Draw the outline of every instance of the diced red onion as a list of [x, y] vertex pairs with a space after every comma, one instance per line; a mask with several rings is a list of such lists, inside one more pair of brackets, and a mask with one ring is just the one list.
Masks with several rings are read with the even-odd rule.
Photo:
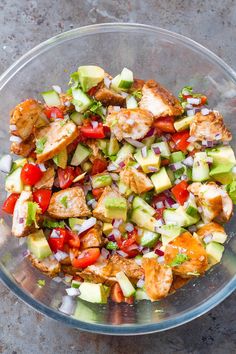
[[222, 138], [222, 134], [221, 133], [217, 133], [215, 136], [215, 140], [221, 140]]
[[209, 114], [210, 112], [210, 110], [206, 108], [202, 108], [201, 110], [201, 114], [204, 115], [204, 116]]
[[21, 217], [19, 219], [19, 224], [20, 224], [24, 223], [24, 219], [25, 218]]
[[159, 258], [158, 256], [157, 262], [161, 264], [163, 264], [165, 261], [164, 256], [160, 256]]
[[54, 229], [53, 228], [52, 234], [51, 232], [50, 238], [60, 238], [61, 234], [60, 236], [60, 232]]
[[123, 222], [123, 220], [121, 219], [113, 219], [112, 222], [113, 227], [117, 229], [118, 227], [119, 229], [119, 227]]
[[185, 160], [182, 161], [183, 164], [187, 166], [192, 167], [193, 165], [193, 163], [194, 161], [192, 156], [188, 156]]
[[23, 255], [24, 258], [28, 257], [30, 255], [30, 251], [28, 250], [24, 250], [22, 255]]
[[148, 248], [144, 248], [142, 251], [143, 254], [146, 254], [150, 252], [150, 249]]
[[194, 136], [191, 136], [186, 140], [191, 143], [192, 142], [194, 142], [198, 139]]
[[56, 85], [52, 85], [53, 90], [59, 94], [63, 93], [62, 92], [62, 90], [60, 86]]
[[158, 201], [155, 205], [156, 208], [159, 209], [164, 207], [164, 204], [161, 200], [159, 203]]
[[190, 105], [191, 104], [199, 105], [201, 102], [201, 100], [199, 98], [189, 97], [188, 96], [187, 101]]
[[195, 108], [194, 111], [195, 109], [195, 115], [198, 111], [199, 112], [202, 110], [199, 108]]
[[131, 138], [126, 138], [125, 140], [130, 144], [135, 147], [140, 148], [144, 147], [144, 144], [138, 141]]
[[172, 204], [171, 208], [176, 209], [180, 206], [179, 205], [178, 203], [173, 203], [175, 204]]
[[175, 180], [174, 183], [175, 185], [180, 183], [181, 181], [179, 178]]
[[17, 130], [17, 126], [13, 124], [10, 124], [9, 128], [10, 126], [10, 131], [14, 131]]
[[157, 172], [158, 170], [156, 167], [152, 166], [148, 166], [148, 170], [152, 172]]
[[212, 241], [213, 237], [213, 235], [211, 234], [209, 234], [205, 236], [204, 239], [203, 239], [206, 244]]
[[110, 87], [111, 81], [109, 78], [109, 77], [106, 76], [104, 79], [104, 84], [108, 89]]
[[140, 266], [142, 265], [142, 258], [135, 258], [135, 263]]
[[198, 207], [197, 210], [198, 208], [199, 213], [202, 213], [203, 210], [202, 207]]
[[194, 107], [190, 104], [188, 102], [185, 106], [186, 109], [192, 109]]
[[64, 104], [64, 106], [69, 107], [71, 104], [71, 102], [69, 101], [65, 101]]
[[115, 236], [112, 234], [111, 233], [108, 237], [108, 240], [114, 242], [116, 241]]
[[16, 136], [14, 136], [12, 135], [9, 140], [12, 142], [21, 143], [22, 141], [22, 139], [20, 137]]
[[161, 154], [161, 151], [159, 147], [152, 146], [152, 148], [153, 152], [157, 155]]
[[211, 157], [207, 157], [206, 162], [211, 163], [209, 164], [213, 163], [213, 158]]
[[175, 171], [181, 169], [183, 166], [181, 162], [178, 162], [174, 163], [169, 165], [169, 166], [171, 170]]
[[124, 161], [121, 161], [119, 164], [119, 165], [122, 169], [125, 165]]
[[[52, 111], [51, 114], [51, 118], [56, 119], [57, 117], [57, 113]], [[60, 119], [61, 121], [61, 118]]]
[[167, 195], [166, 200], [171, 207], [173, 204], [175, 204], [175, 202], [173, 198], [169, 196], [168, 197]]
[[156, 247], [155, 252], [156, 254], [161, 257], [162, 256], [164, 256], [164, 253], [161, 249], [157, 248]]
[[59, 311], [64, 313], [68, 315], [72, 315], [73, 314], [75, 309], [75, 305], [76, 305], [72, 297], [71, 297], [67, 295], [62, 297], [62, 303], [60, 307], [59, 306]]
[[131, 203], [133, 201], [134, 197], [134, 195], [132, 193], [128, 198], [128, 202]]
[[128, 232], [132, 232], [134, 229], [134, 225], [131, 223], [127, 223], [125, 227], [125, 230]]
[[111, 164], [108, 165], [107, 170], [109, 171], [113, 171], [117, 170], [117, 166], [111, 163]]
[[113, 231], [112, 231], [115, 238], [116, 239], [120, 237], [121, 235], [121, 231], [120, 233], [119, 229], [114, 228]]
[[54, 254], [54, 256], [57, 260], [59, 262], [63, 260], [69, 256], [68, 254], [60, 250], [58, 250], [57, 253]]
[[65, 289], [68, 296], [74, 297], [75, 296], [79, 296], [81, 292], [80, 292], [79, 288], [76, 288], [73, 287]]
[[98, 126], [98, 122], [96, 121], [91, 121], [91, 122], [93, 129], [96, 129]]
[[45, 172], [46, 170], [46, 168], [44, 164], [43, 163], [39, 163], [41, 164], [38, 164], [38, 166], [42, 172]]
[[143, 279], [139, 279], [136, 285], [138, 288], [143, 288], [144, 287], [145, 281]]
[[151, 128], [148, 132], [144, 138], [147, 138], [153, 136], [155, 131], [155, 128]]
[[87, 204], [89, 206], [93, 204], [96, 200], [94, 199], [92, 199], [88, 201]]
[[[159, 227], [163, 225], [164, 223], [162, 219], [161, 218], [157, 220], [156, 219], [155, 226], [155, 231], [157, 232], [159, 232]], [[157, 230], [158, 228], [158, 231]]]
[[144, 247], [140, 245], [138, 245], [138, 250], [141, 252], [142, 251]]
[[96, 202], [98, 201], [94, 201], [92, 204], [92, 209], [95, 209], [96, 208], [98, 203]]
[[187, 181], [189, 179], [187, 175], [183, 174], [180, 179], [182, 180], [186, 180]]
[[96, 224], [96, 218], [92, 217], [84, 221], [80, 228], [79, 233], [80, 234], [85, 231], [86, 231], [92, 227]]
[[138, 236], [141, 236], [143, 232], [144, 231], [140, 228], [138, 228]]
[[190, 116], [194, 116], [195, 113], [194, 110], [187, 110], [187, 113], [186, 111], [188, 118]]
[[101, 251], [102, 258], [103, 256], [106, 260], [108, 258], [110, 254], [108, 250], [104, 248], [102, 248]]
[[119, 175], [115, 173], [110, 173], [110, 175], [112, 179], [112, 180], [117, 181], [119, 180]]
[[147, 148], [145, 145], [141, 150], [141, 154], [143, 158], [146, 158], [147, 156]]
[[137, 169], [141, 166], [139, 165], [141, 164], [137, 163], [132, 166], [132, 167], [136, 169]]
[[121, 108], [120, 106], [114, 106], [112, 107], [113, 111], [118, 112], [122, 109]]
[[129, 255], [128, 254], [120, 250], [119, 250], [115, 253], [117, 253], [121, 256], [125, 258]]
[[192, 225], [188, 227], [188, 229], [191, 233], [196, 232], [197, 228], [195, 225]]
[[62, 278], [58, 276], [57, 276], [52, 279], [52, 280], [56, 282], [57, 283], [58, 283], [62, 282]]

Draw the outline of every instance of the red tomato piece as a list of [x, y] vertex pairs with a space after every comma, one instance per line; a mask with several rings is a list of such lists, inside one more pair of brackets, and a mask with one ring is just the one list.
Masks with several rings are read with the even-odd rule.
[[101, 173], [107, 169], [108, 164], [106, 160], [100, 159], [95, 159], [93, 162], [92, 170], [91, 171], [91, 175], [95, 175]]
[[97, 90], [97, 86], [93, 86], [95, 87], [90, 88], [87, 93], [89, 94], [87, 95], [94, 96]]
[[23, 183], [27, 185], [33, 186], [34, 185], [42, 178], [43, 174], [43, 173], [40, 168], [36, 165], [31, 163], [26, 163], [23, 167], [21, 173], [21, 178]]
[[59, 250], [61, 250], [62, 252], [65, 243], [67, 242], [67, 232], [65, 229], [61, 228], [55, 228], [54, 230], [57, 231], [59, 237], [58, 238], [52, 237], [51, 236], [53, 233], [53, 231], [51, 233], [48, 239], [49, 247], [50, 245], [51, 250], [55, 253]]
[[117, 243], [120, 249], [121, 250], [126, 253], [129, 257], [133, 258], [134, 257], [139, 253], [137, 241], [138, 239], [137, 229], [135, 229], [131, 232], [128, 232], [128, 238], [123, 240], [121, 239], [117, 241]]
[[33, 198], [35, 202], [37, 202], [41, 209], [43, 214], [46, 210], [47, 210], [50, 202], [51, 194], [52, 194], [51, 190], [47, 189], [40, 189], [33, 192]]
[[87, 138], [100, 139], [104, 138], [105, 136], [104, 128], [102, 123], [98, 123], [98, 127], [97, 128], [93, 128], [93, 126], [89, 124], [89, 125], [81, 127], [80, 130], [83, 136]]
[[92, 192], [93, 195], [96, 200], [98, 200], [101, 196], [104, 190], [104, 188], [95, 188], [97, 189], [93, 189]]
[[58, 175], [59, 185], [61, 189], [65, 189], [70, 187], [70, 186], [73, 182], [73, 181], [76, 176], [74, 167], [70, 166], [68, 166], [64, 169], [60, 168], [58, 168]]
[[112, 286], [111, 291], [111, 295], [110, 293], [112, 301], [116, 302], [117, 303], [121, 303], [125, 301], [125, 298], [121, 289], [120, 285], [117, 283], [116, 283]]
[[157, 195], [152, 198], [151, 206], [154, 208], [156, 208], [156, 203], [161, 202], [163, 202], [164, 203], [166, 199], [166, 195], [163, 193], [161, 193]]
[[189, 197], [189, 193], [187, 189], [188, 188], [188, 184], [187, 182], [183, 180], [172, 188], [171, 191], [173, 194], [175, 198], [179, 204], [183, 205], [188, 198]]
[[201, 96], [201, 105], [203, 105], [207, 103], [207, 97], [205, 96]]
[[189, 131], [185, 130], [186, 131], [179, 132], [172, 135], [172, 137], [171, 137], [175, 144], [177, 150], [186, 151], [187, 147], [188, 147], [189, 143], [187, 140], [189, 139], [190, 135], [189, 136]]
[[9, 214], [13, 214], [16, 202], [18, 199], [20, 195], [21, 194], [13, 193], [12, 194], [8, 196], [8, 197], [5, 201], [2, 207], [2, 210], [7, 213]]
[[168, 159], [161, 159], [161, 166], [165, 166], [170, 164], [170, 160]]
[[71, 247], [75, 248], [79, 248], [80, 246], [80, 240], [79, 236], [71, 231], [67, 230], [67, 233], [68, 243]]
[[99, 257], [100, 255], [100, 249], [98, 248], [89, 248], [85, 250], [81, 252], [81, 253], [78, 257], [73, 259], [72, 262], [72, 266], [76, 268], [85, 268], [90, 265], [94, 264]]
[[54, 119], [58, 118], [63, 119], [64, 117], [63, 111], [57, 107], [46, 107], [44, 111], [44, 112], [46, 115], [48, 119]]
[[162, 132], [171, 133], [175, 133], [176, 131], [175, 127], [174, 126], [174, 117], [168, 116], [167, 117], [163, 117], [159, 118], [154, 122], [153, 126], [158, 129], [162, 131]]
[[163, 217], [163, 213], [165, 209], [165, 207], [160, 208], [156, 209], [155, 217], [158, 221], [158, 219], [162, 219]]

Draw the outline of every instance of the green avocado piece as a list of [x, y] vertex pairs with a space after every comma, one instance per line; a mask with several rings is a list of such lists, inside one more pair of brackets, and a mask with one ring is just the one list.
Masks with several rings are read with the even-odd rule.
[[224, 246], [219, 243], [212, 241], [206, 245], [206, 253], [207, 251], [209, 265], [212, 266], [220, 262], [224, 251]]
[[127, 202], [125, 198], [121, 197], [111, 198], [112, 197], [107, 197], [105, 201], [105, 217], [113, 219], [121, 219], [125, 221], [127, 217]]
[[156, 154], [155, 154], [153, 150], [149, 149], [148, 151], [147, 149], [147, 156], [145, 157], [142, 156], [141, 150], [134, 154], [134, 157], [136, 160], [140, 165], [144, 173], [150, 173], [154, 171], [149, 168], [155, 168], [157, 172], [158, 169], [159, 171], [161, 160], [160, 155]]
[[69, 226], [73, 231], [75, 227], [77, 225], [79, 225], [79, 226], [83, 224], [85, 220], [77, 218], [70, 218], [68, 219], [69, 223]]
[[52, 252], [49, 245], [47, 240], [42, 230], [40, 230], [36, 232], [31, 234], [27, 237], [27, 243], [29, 251], [38, 259], [41, 260], [47, 257], [52, 254]]
[[67, 151], [67, 149], [62, 150], [58, 155], [57, 155], [53, 157], [53, 160], [57, 166], [63, 169], [65, 169], [67, 165], [68, 156]]
[[102, 284], [98, 284], [86, 282], [83, 282], [80, 286], [79, 288], [80, 292], [79, 298], [86, 301], [93, 303], [103, 303], [103, 304], [107, 303], [107, 292], [104, 288]]
[[225, 162], [224, 164], [217, 165], [211, 169], [209, 174], [214, 180], [218, 181], [223, 184], [226, 184], [231, 183], [234, 178], [234, 174], [231, 171], [234, 165], [234, 164], [229, 162]]
[[109, 173], [102, 173], [104, 174], [99, 174], [92, 176], [92, 186], [95, 190], [97, 188], [102, 188], [108, 186], [112, 184], [112, 179]]
[[236, 161], [233, 149], [229, 146], [220, 146], [218, 147], [210, 149], [207, 149], [207, 155], [213, 158], [213, 166], [220, 165], [224, 165], [227, 163], [231, 163], [235, 165], [236, 163]]
[[79, 78], [80, 83], [82, 88], [84, 92], [86, 92], [91, 88], [97, 86], [97, 84], [103, 80], [105, 75], [105, 73], [103, 69], [101, 67], [95, 66], [89, 65], [91, 66], [81, 66], [78, 68]]
[[172, 184], [164, 166], [158, 172], [154, 173], [151, 177], [151, 179], [154, 185], [156, 193], [160, 193], [167, 189], [171, 188]]
[[184, 160], [185, 159], [185, 155], [182, 151], [179, 151], [171, 153], [170, 162], [173, 163], [179, 162]]

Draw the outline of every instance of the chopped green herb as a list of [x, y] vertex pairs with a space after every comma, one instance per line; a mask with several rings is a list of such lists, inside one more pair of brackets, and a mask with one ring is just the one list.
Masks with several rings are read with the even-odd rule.
[[47, 141], [47, 137], [43, 137], [37, 140], [36, 141], [36, 148], [35, 152], [38, 154], [42, 153], [44, 149], [45, 145]]
[[37, 282], [38, 286], [41, 288], [45, 286], [45, 280], [41, 279], [40, 278]]
[[192, 95], [193, 88], [190, 86], [185, 86], [185, 88], [184, 86], [178, 94], [179, 99], [182, 101], [184, 99], [183, 96], [184, 95], [188, 95], [188, 94]]
[[90, 107], [89, 106], [89, 111], [95, 114], [100, 116], [103, 120], [104, 118], [104, 107], [103, 107], [101, 102], [97, 101], [94, 101]]
[[142, 97], [142, 91], [141, 90], [137, 90], [133, 92], [132, 91], [132, 95], [137, 99], [140, 100]]
[[44, 227], [52, 229], [55, 228], [59, 227], [60, 228], [65, 228], [65, 222], [63, 221], [55, 221], [47, 219], [44, 219], [43, 224]]
[[67, 196], [65, 196], [60, 199], [60, 203], [66, 208], [68, 207], [67, 198]]
[[29, 201], [28, 204], [28, 209], [27, 213], [26, 224], [27, 226], [31, 226], [34, 222], [36, 228], [37, 226], [38, 228], [36, 217], [37, 212], [38, 208], [39, 208], [37, 203]]
[[186, 254], [177, 254], [173, 261], [170, 264], [171, 267], [179, 266], [180, 265], [186, 261], [190, 259], [189, 258]]
[[116, 242], [109, 241], [106, 246], [107, 249], [110, 250], [114, 250], [118, 249], [118, 246]]

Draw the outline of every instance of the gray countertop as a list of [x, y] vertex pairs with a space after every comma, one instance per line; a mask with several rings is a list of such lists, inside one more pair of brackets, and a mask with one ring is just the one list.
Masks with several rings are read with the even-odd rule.
[[[235, 36], [236, 14], [236, 0], [212, 0], [208, 1], [194, 0], [165, 1], [157, 0], [125, 0], [116, 1], [108, 0], [76, 0], [0, 0], [0, 73], [4, 70], [24, 53], [47, 38], [66, 30], [90, 24], [105, 22], [136, 22], [155, 25], [188, 36], [209, 48], [236, 70], [236, 45]], [[228, 354], [236, 351], [236, 294], [234, 293], [214, 310], [190, 323], [170, 331], [138, 337], [111, 337], [86, 333], [68, 328], [37, 313], [19, 300], [4, 286], [0, 284], [0, 297], [1, 301], [0, 314], [0, 353], [48, 353], [89, 353], [93, 354], [100, 353], [146, 353], [201, 353]]]

